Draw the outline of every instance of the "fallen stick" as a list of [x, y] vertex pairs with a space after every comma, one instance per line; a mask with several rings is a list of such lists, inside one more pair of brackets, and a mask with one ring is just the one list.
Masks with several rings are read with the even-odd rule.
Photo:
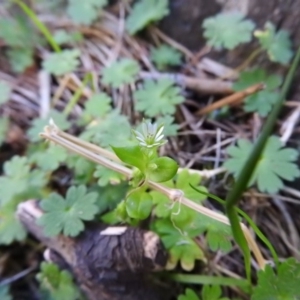
[[244, 98], [261, 90], [265, 88], [263, 83], [259, 83], [249, 87], [244, 90], [235, 93], [209, 105], [201, 109], [196, 112], [196, 115], [201, 116], [209, 113], [224, 106], [229, 105], [236, 105], [240, 103]]
[[72, 272], [81, 289], [85, 294], [89, 300], [151, 300], [155, 299], [160, 300], [165, 300], [170, 299], [171, 292], [165, 288], [152, 282], [149, 273], [163, 269], [167, 260], [167, 255], [158, 236], [153, 232], [125, 226], [116, 226], [114, 227], [98, 223], [87, 223], [84, 232], [75, 238], [72, 238], [61, 235], [54, 237], [48, 237], [44, 235], [43, 228], [36, 224], [37, 219], [43, 215], [43, 211], [39, 208], [38, 201], [30, 200], [19, 204], [17, 211], [17, 216], [27, 230], [45, 245], [48, 247], [45, 257], [49, 260], [58, 264], [59, 266]]

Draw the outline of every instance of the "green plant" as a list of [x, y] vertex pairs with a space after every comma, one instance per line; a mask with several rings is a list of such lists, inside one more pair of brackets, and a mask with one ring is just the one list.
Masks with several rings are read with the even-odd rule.
[[244, 101], [244, 110], [248, 112], [258, 112], [260, 116], [265, 117], [271, 110], [273, 106], [276, 102], [279, 96], [276, 90], [282, 83], [282, 78], [277, 75], [267, 75], [265, 70], [256, 68], [252, 70], [242, 72], [237, 82], [234, 83], [233, 88], [237, 91], [242, 90], [252, 85], [259, 83], [264, 83], [265, 87], [262, 91], [259, 91], [254, 94], [247, 96]]
[[59, 300], [63, 299], [68, 300], [75, 300], [79, 299], [80, 295], [77, 287], [74, 283], [70, 273], [66, 271], [60, 271], [57, 265], [50, 263], [42, 262], [40, 267], [40, 271], [36, 277], [40, 283], [40, 287], [43, 295], [43, 299], [55, 300]]
[[11, 89], [10, 85], [9, 85], [3, 81], [0, 81], [0, 105], [4, 104], [5, 103], [9, 100], [10, 92], [11, 94]]
[[6, 138], [6, 136], [9, 126], [9, 121], [7, 117], [2, 117], [0, 120], [0, 146], [2, 145]]
[[55, 236], [62, 232], [65, 236], [75, 236], [84, 230], [84, 221], [92, 220], [97, 213], [97, 207], [95, 204], [97, 198], [97, 194], [92, 192], [87, 192], [87, 188], [83, 185], [78, 187], [73, 186], [68, 189], [65, 200], [59, 194], [55, 193], [50, 194], [48, 198], [44, 199], [41, 203], [41, 207], [45, 212], [42, 217], [38, 219], [38, 224], [44, 226], [44, 231], [47, 236]]
[[185, 294], [178, 297], [178, 300], [229, 300], [229, 298], [225, 297], [221, 297], [222, 291], [220, 287], [221, 286], [211, 286], [207, 285], [203, 286], [200, 299], [197, 294], [192, 290], [188, 288], [185, 290]]
[[58, 76], [63, 75], [69, 73], [73, 71], [77, 68], [79, 64], [79, 60], [78, 59], [80, 55], [80, 51], [77, 49], [74, 49], [70, 50], [64, 50], [58, 53], [53, 53], [49, 54], [43, 62], [43, 68], [50, 73], [51, 73]]
[[256, 30], [254, 33], [255, 37], [258, 39], [261, 46], [267, 53], [271, 61], [278, 62], [283, 64], [287, 64], [291, 60], [293, 53], [291, 49], [291, 43], [288, 32], [284, 30], [280, 30], [276, 32], [274, 24], [270, 22], [266, 22], [265, 26], [265, 30]]
[[131, 59], [121, 59], [123, 60], [113, 62], [111, 65], [103, 69], [103, 77], [102, 79], [104, 84], [111, 85], [114, 87], [118, 88], [124, 84], [128, 84], [133, 82], [140, 69], [139, 65], [135, 60]]
[[12, 298], [10, 294], [9, 293], [9, 286], [7, 285], [4, 285], [0, 286], [0, 299], [5, 300], [12, 300]]
[[166, 115], [175, 113], [176, 105], [183, 103], [184, 99], [180, 94], [180, 89], [174, 86], [174, 82], [169, 79], [162, 79], [158, 81], [150, 80], [145, 81], [143, 89], [138, 89], [134, 94], [134, 98], [136, 101], [135, 107], [137, 111], [143, 111], [147, 117], [154, 117], [160, 115]]
[[[289, 148], [282, 148], [282, 144], [279, 138], [275, 136], [271, 136], [268, 140], [251, 177], [248, 183], [248, 186], [252, 186], [255, 182], [257, 184], [258, 188], [261, 192], [267, 192], [273, 194], [278, 192], [283, 186], [282, 179], [291, 181], [300, 176], [300, 171], [297, 165], [294, 163], [298, 157], [298, 153], [296, 150]], [[237, 146], [231, 146], [227, 149], [227, 153], [231, 156], [224, 164], [224, 167], [237, 178], [240, 174], [242, 168], [251, 152], [253, 151], [253, 145], [250, 141], [244, 140], [238, 140]]]
[[150, 53], [151, 59], [156, 65], [159, 70], [164, 70], [166, 67], [171, 66], [176, 66], [180, 65], [182, 60], [182, 56], [180, 52], [174, 48], [170, 46], [163, 44], [156, 48], [152, 48]]
[[145, 27], [150, 23], [157, 21], [161, 19], [169, 13], [168, 4], [168, 0], [141, 0], [136, 2], [133, 7], [131, 12], [126, 21], [126, 27], [130, 34], [134, 34], [141, 30]]
[[88, 0], [83, 2], [74, 0], [68, 0], [67, 14], [69, 15], [74, 22], [80, 24], [89, 25], [94, 21], [97, 19], [99, 12], [100, 9], [107, 5], [107, 0]]
[[242, 43], [250, 42], [252, 37], [252, 32], [255, 27], [254, 23], [249, 20], [244, 20], [244, 15], [240, 13], [236, 12], [229, 12], [227, 13], [221, 13], [213, 17], [210, 17], [204, 20], [202, 26], [204, 29], [204, 35], [208, 40], [208, 44], [218, 49], [232, 49]]
[[300, 263], [293, 258], [290, 258], [281, 263], [276, 271], [272, 267], [267, 265], [265, 269], [258, 272], [258, 285], [254, 288], [253, 293], [252, 300], [259, 300], [272, 299], [276, 300], [287, 299], [298, 299], [300, 296], [299, 284], [300, 272]]

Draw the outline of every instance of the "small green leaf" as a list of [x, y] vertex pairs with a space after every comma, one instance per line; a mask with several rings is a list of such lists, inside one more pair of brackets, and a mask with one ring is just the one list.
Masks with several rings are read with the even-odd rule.
[[9, 285], [1, 285], [0, 288], [0, 299], [3, 300], [13, 300], [9, 292]]
[[80, 51], [77, 49], [74, 49], [70, 50], [64, 50], [58, 53], [53, 53], [49, 54], [43, 62], [42, 64], [44, 69], [50, 73], [59, 76], [75, 71], [75, 70], [79, 65], [79, 61], [78, 59], [80, 55]]
[[107, 0], [89, 0], [81, 1], [73, 0], [69, 0], [69, 3], [67, 8], [67, 12], [74, 22], [78, 24], [90, 25], [92, 22], [96, 20], [99, 13], [100, 9], [107, 5]]
[[71, 124], [67, 120], [65, 115], [55, 110], [53, 110], [49, 112], [48, 116], [42, 119], [41, 118], [37, 118], [33, 120], [30, 128], [27, 132], [27, 134], [31, 142], [36, 142], [41, 140], [39, 133], [41, 133], [46, 125], [48, 125], [50, 119], [53, 119], [54, 123], [62, 130], [67, 130], [70, 128]]
[[129, 165], [133, 166], [137, 168], [142, 172], [144, 172], [145, 168], [145, 156], [143, 152], [140, 147], [140, 146], [135, 145], [137, 146], [119, 147], [112, 147], [113, 150], [120, 160]]
[[67, 152], [63, 147], [55, 145], [50, 145], [47, 149], [40, 151], [35, 152], [35, 153], [31, 156], [30, 161], [35, 163], [44, 171], [52, 171], [58, 168], [60, 164], [61, 163], [65, 162], [68, 156]]
[[89, 98], [85, 104], [85, 109], [84, 114], [89, 116], [96, 117], [102, 117], [106, 115], [111, 109], [111, 105], [112, 99], [105, 93], [98, 93]]
[[174, 269], [179, 261], [180, 261], [182, 268], [187, 271], [191, 271], [194, 267], [195, 259], [204, 260], [204, 254], [200, 248], [193, 240], [189, 235], [188, 232], [191, 228], [193, 231], [193, 222], [187, 221], [189, 229], [185, 228], [184, 234], [182, 234], [182, 226], [180, 229], [176, 221], [176, 227], [174, 226], [175, 220], [161, 219], [157, 220], [153, 223], [153, 230], [158, 233], [162, 240], [164, 245], [169, 251], [170, 256], [167, 267], [169, 269]]
[[0, 81], [0, 105], [1, 105], [7, 102], [9, 99], [11, 91], [11, 88], [9, 84], [3, 81]]
[[135, 78], [138, 73], [140, 69], [139, 65], [136, 61], [132, 59], [125, 58], [121, 60], [113, 62], [110, 66], [104, 68], [103, 71], [103, 76], [102, 81], [104, 84], [111, 85], [116, 88], [120, 87], [124, 84], [129, 84], [134, 82]]
[[280, 300], [299, 299], [300, 297], [299, 281], [300, 277], [300, 263], [293, 258], [289, 258], [282, 262], [278, 268], [277, 275], [274, 271], [270, 265], [266, 265], [265, 269], [258, 272], [258, 284], [253, 290], [253, 294], [251, 300], [267, 300], [265, 299]]
[[168, 15], [169, 11], [168, 6], [168, 0], [138, 0], [134, 5], [131, 12], [126, 21], [126, 27], [129, 33], [132, 35], [136, 33], [146, 27], [150, 23], [161, 20], [164, 16]]
[[98, 183], [99, 186], [105, 186], [111, 183], [114, 184], [118, 184], [123, 180], [125, 179], [123, 175], [112, 170], [104, 167], [102, 166], [98, 166], [97, 165], [96, 170], [94, 173], [94, 177], [99, 178]]
[[234, 90], [239, 91], [244, 89], [252, 85], [260, 83], [265, 83], [265, 89], [257, 92], [245, 98], [244, 106], [244, 110], [248, 112], [257, 112], [263, 117], [267, 116], [267, 115], [271, 110], [277, 99], [279, 95], [275, 90], [281, 85], [282, 81], [281, 76], [275, 75], [269, 75], [262, 69], [253, 69], [253, 70], [242, 72], [239, 79], [233, 86]]
[[190, 173], [188, 169], [184, 169], [178, 173], [176, 180], [176, 188], [182, 190], [184, 193], [185, 197], [189, 198], [190, 199], [199, 203], [205, 199], [206, 199], [206, 196], [202, 194], [203, 195], [200, 194], [192, 188], [191, 188], [190, 184], [191, 184], [198, 187], [197, 188], [205, 192], [207, 192], [207, 190], [204, 186], [200, 186], [201, 178], [199, 174], [195, 173], [196, 174]]
[[198, 296], [192, 289], [186, 288], [185, 290], [185, 294], [183, 294], [179, 295], [178, 300], [200, 300]]
[[293, 55], [291, 48], [291, 42], [288, 31], [283, 30], [279, 30], [277, 33], [275, 27], [270, 21], [265, 24], [265, 30], [256, 30], [254, 33], [255, 37], [257, 37], [263, 49], [266, 50], [271, 61], [277, 62], [283, 64], [288, 64], [291, 59]]
[[37, 279], [40, 283], [41, 288], [44, 294], [44, 298], [54, 300], [62, 300], [60, 299], [69, 300], [75, 300], [79, 299], [79, 295], [80, 295], [79, 291], [77, 287], [74, 283], [71, 275], [68, 271], [64, 270], [63, 271], [59, 270], [58, 266], [52, 263], [41, 262], [41, 271], [36, 275]]
[[57, 44], [62, 45], [66, 44], [70, 44], [80, 42], [83, 40], [83, 37], [81, 33], [79, 32], [68, 32], [64, 30], [60, 29], [62, 30], [56, 30], [53, 35], [53, 38]]
[[34, 62], [33, 57], [33, 50], [30, 48], [12, 48], [7, 51], [7, 55], [9, 59], [11, 67], [12, 67], [13, 71], [20, 73], [24, 72], [28, 67], [32, 66]]
[[15, 203], [8, 203], [6, 204], [1, 206], [0, 209], [0, 244], [4, 245], [8, 245], [12, 243], [14, 241], [21, 241], [25, 239], [27, 234], [24, 228], [24, 227], [16, 217], [16, 207]]
[[78, 187], [73, 186], [69, 188], [65, 199], [56, 193], [52, 193], [48, 198], [41, 201], [41, 207], [44, 211], [44, 213], [37, 221], [38, 224], [43, 226], [44, 228], [45, 235], [50, 236], [55, 236], [62, 232], [65, 236], [77, 236], [80, 232], [84, 230], [84, 226], [83, 221], [93, 220], [98, 211], [98, 208], [95, 203], [97, 199], [97, 193], [87, 193], [86, 187], [82, 185]]
[[173, 81], [169, 79], [162, 79], [157, 82], [153, 80], [147, 80], [145, 81], [143, 89], [136, 90], [134, 93], [134, 98], [136, 101], [136, 110], [143, 112], [149, 117], [155, 117], [159, 115], [163, 115], [174, 114], [176, 110], [176, 105], [184, 102], [184, 98], [180, 94], [180, 88], [175, 86]]
[[204, 285], [202, 289], [201, 296], [202, 294], [202, 300], [228, 300], [230, 299], [226, 297], [222, 297], [222, 290], [220, 286], [216, 285], [211, 286], [209, 285]]
[[[250, 180], [248, 186], [252, 186], [255, 182], [258, 186], [258, 189], [262, 192], [266, 192], [272, 194], [277, 193], [283, 186], [282, 179], [291, 181], [300, 176], [300, 171], [298, 167], [294, 162], [297, 158], [298, 154], [296, 150], [289, 148], [283, 148], [280, 139], [275, 136], [271, 136], [268, 140], [263, 152]], [[237, 141], [237, 146], [231, 146], [227, 149], [227, 153], [231, 156], [224, 164], [224, 166], [229, 172], [234, 174], [234, 177], [237, 177], [246, 161], [248, 156], [252, 150], [253, 144], [246, 140], [242, 140]]]
[[131, 133], [131, 126], [126, 116], [120, 114], [116, 109], [94, 122], [81, 134], [81, 138], [89, 141], [99, 145], [104, 148], [108, 148], [112, 146], [116, 147], [125, 146], [129, 144]]
[[30, 167], [27, 158], [18, 156], [14, 156], [11, 160], [4, 163], [4, 176], [0, 176], [0, 203], [5, 204], [11, 201], [13, 197], [25, 191], [26, 191], [28, 183], [28, 179], [30, 172]]
[[159, 125], [163, 124], [164, 126], [164, 130], [163, 132], [165, 137], [170, 137], [177, 136], [177, 132], [179, 129], [179, 125], [175, 123], [174, 122], [174, 117], [170, 115], [166, 115], [156, 118], [156, 123]]
[[6, 117], [1, 117], [0, 120], [0, 146], [2, 145], [6, 138], [7, 133], [9, 129], [9, 119]]
[[143, 220], [147, 218], [150, 214], [152, 209], [152, 198], [150, 194], [145, 192], [139, 191], [135, 191], [131, 193], [130, 193], [128, 197], [126, 199], [126, 210], [129, 217], [136, 219]]
[[181, 62], [182, 56], [180, 52], [174, 48], [168, 45], [163, 44], [156, 48], [152, 48], [151, 51], [150, 56], [151, 54], [151, 59], [156, 65], [159, 70], [162, 70], [169, 66], [177, 66], [181, 64]]
[[231, 50], [240, 44], [251, 41], [252, 36], [252, 32], [255, 26], [253, 22], [249, 20], [244, 20], [244, 15], [239, 12], [229, 12], [225, 13], [221, 13], [213, 17], [210, 17], [204, 20], [202, 27], [204, 28], [204, 35], [208, 40], [208, 44], [218, 49], [222, 49], [223, 48]]
[[178, 168], [178, 164], [172, 159], [168, 157], [159, 157], [150, 161], [146, 172], [149, 178], [149, 180], [151, 180], [155, 182], [164, 182], [170, 180], [176, 175]]

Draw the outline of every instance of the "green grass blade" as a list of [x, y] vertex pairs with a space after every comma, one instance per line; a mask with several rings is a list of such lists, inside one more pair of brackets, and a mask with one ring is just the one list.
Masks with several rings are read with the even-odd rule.
[[268, 138], [272, 131], [279, 113], [288, 91], [300, 60], [300, 47], [299, 47], [288, 73], [286, 77], [277, 102], [275, 104], [271, 112], [253, 149], [241, 171], [233, 187], [226, 197], [226, 205], [225, 203], [226, 212], [231, 224], [233, 235], [237, 243], [240, 247], [243, 253], [245, 261], [245, 267], [248, 279], [249, 281], [251, 276], [250, 272], [251, 270], [250, 263], [250, 252], [244, 235], [238, 220], [238, 216], [235, 207], [247, 186], [247, 185], [256, 166]]
[[[255, 233], [261, 240], [264, 243], [271, 253], [273, 257], [274, 263], [275, 263], [277, 267], [279, 263], [279, 258], [274, 248], [271, 243], [268, 239], [258, 227], [255, 223], [250, 217], [249, 215], [242, 210], [236, 206], [236, 210], [238, 213], [240, 215], [246, 220], [254, 231]], [[217, 201], [219, 203], [225, 206], [226, 202], [226, 201], [217, 196], [200, 190], [190, 184], [191, 187], [198, 192]]]
[[44, 36], [55, 52], [59, 52], [62, 50], [61, 49], [52, 36], [51, 32], [48, 29], [38, 18], [36, 14], [22, 1], [20, 0], [14, 0], [14, 2], [18, 4], [20, 7], [32, 21], [35, 25], [40, 31]]

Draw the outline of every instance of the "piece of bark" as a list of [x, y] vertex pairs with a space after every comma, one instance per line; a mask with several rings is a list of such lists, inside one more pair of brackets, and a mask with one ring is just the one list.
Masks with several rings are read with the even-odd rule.
[[36, 221], [43, 213], [39, 206], [37, 201], [31, 200], [18, 205], [17, 216], [27, 230], [49, 248], [48, 257], [62, 267], [70, 270], [73, 274], [81, 289], [85, 294], [89, 300], [147, 300], [158, 299], [166, 300], [170, 298], [170, 293], [168, 293], [166, 287], [160, 284], [154, 284], [151, 280], [150, 273], [154, 271], [163, 270], [167, 260], [167, 255], [159, 238], [155, 233], [137, 228], [125, 227], [113, 227], [98, 223], [88, 223], [83, 233], [74, 238], [66, 237], [62, 235], [54, 237], [46, 237], [41, 226], [37, 225]]

